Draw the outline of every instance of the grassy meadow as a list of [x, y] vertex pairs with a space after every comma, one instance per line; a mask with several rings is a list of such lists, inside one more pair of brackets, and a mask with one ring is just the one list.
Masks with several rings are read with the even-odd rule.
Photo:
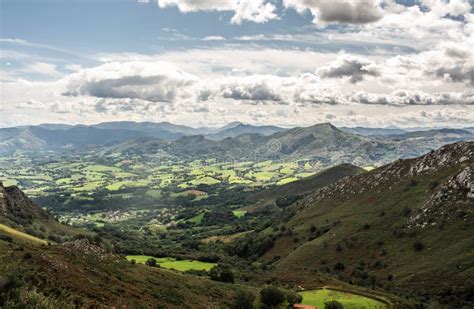
[[177, 260], [171, 257], [157, 258], [152, 256], [140, 255], [132, 255], [126, 257], [128, 261], [135, 260], [136, 263], [145, 264], [148, 260], [152, 258], [156, 260], [160, 267], [167, 269], [172, 269], [183, 272], [191, 270], [203, 270], [208, 271], [213, 268], [217, 264], [213, 263], [204, 262], [193, 260]]

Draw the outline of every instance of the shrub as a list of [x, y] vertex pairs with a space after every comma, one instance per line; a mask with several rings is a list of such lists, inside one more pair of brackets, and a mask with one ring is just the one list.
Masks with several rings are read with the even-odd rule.
[[284, 302], [286, 297], [285, 296], [283, 292], [278, 288], [274, 286], [268, 286], [264, 288], [263, 288], [260, 293], [261, 298], [261, 302], [266, 305], [271, 307], [275, 307]]
[[424, 244], [420, 241], [415, 241], [415, 243], [413, 245], [414, 250], [416, 251], [420, 251], [424, 249], [425, 248]]
[[156, 267], [157, 265], [157, 261], [155, 260], [157, 259], [151, 258], [146, 261], [146, 265], [152, 267]]
[[335, 272], [336, 271], [337, 272], [341, 272], [345, 270], [345, 265], [343, 263], [339, 262], [335, 264], [333, 268]]
[[287, 301], [289, 305], [298, 304], [296, 303], [301, 303], [303, 299], [303, 297], [299, 294], [293, 291], [289, 291], [286, 296]]
[[403, 216], [407, 217], [412, 213], [412, 209], [408, 207], [404, 207], [404, 209], [402, 211]]
[[234, 283], [235, 281], [234, 275], [231, 269], [228, 268], [221, 265], [218, 265], [213, 267], [210, 271], [210, 278], [215, 281], [225, 282], [230, 283]]
[[339, 302], [335, 300], [327, 302], [326, 302], [324, 306], [325, 309], [342, 309], [344, 308], [342, 304]]
[[253, 293], [246, 291], [242, 290], [238, 290], [236, 294], [236, 300], [233, 306], [231, 306], [235, 309], [251, 309], [255, 308], [254, 304], [255, 296]]

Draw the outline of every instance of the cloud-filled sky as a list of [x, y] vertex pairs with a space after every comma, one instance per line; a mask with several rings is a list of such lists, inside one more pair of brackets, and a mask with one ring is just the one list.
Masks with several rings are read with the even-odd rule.
[[137, 0], [0, 0], [0, 127], [45, 123], [92, 123], [121, 120], [150, 121], [166, 121], [193, 126], [225, 124], [232, 121], [289, 126], [301, 126], [330, 121], [336, 125], [382, 127], [392, 125], [407, 127], [474, 126], [474, 0]]

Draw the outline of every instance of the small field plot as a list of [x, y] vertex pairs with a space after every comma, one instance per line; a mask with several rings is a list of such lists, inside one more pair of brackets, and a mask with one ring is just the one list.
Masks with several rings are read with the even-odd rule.
[[304, 304], [316, 306], [318, 308], [324, 308], [324, 303], [335, 300], [341, 303], [344, 308], [357, 308], [372, 309], [387, 308], [387, 305], [381, 302], [371, 298], [365, 296], [339, 291], [328, 289], [319, 289], [321, 290], [304, 291], [299, 293], [303, 298], [302, 304]]
[[208, 271], [216, 265], [215, 263], [211, 263], [198, 261], [194, 260], [177, 260], [173, 258], [169, 257], [161, 258], [156, 258], [151, 256], [137, 255], [129, 256], [126, 257], [128, 261], [134, 260], [138, 263], [145, 264], [150, 258], [154, 258], [160, 266], [160, 267], [168, 269], [174, 269], [182, 272], [190, 270], [204, 270]]
[[234, 210], [233, 213], [235, 217], [240, 218], [244, 217], [247, 212], [246, 210]]

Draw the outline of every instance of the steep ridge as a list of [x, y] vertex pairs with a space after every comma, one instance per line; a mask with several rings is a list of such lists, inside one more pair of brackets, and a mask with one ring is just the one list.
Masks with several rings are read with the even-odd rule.
[[290, 206], [280, 216], [280, 221], [272, 229], [281, 231], [284, 224], [286, 232], [278, 233], [273, 246], [262, 258], [276, 260], [274, 274], [278, 279], [309, 288], [322, 285], [319, 274], [329, 274], [347, 282], [417, 299], [419, 303], [460, 308], [473, 305], [474, 247], [474, 202], [473, 187], [474, 143], [462, 142], [448, 145], [415, 159], [400, 160], [367, 173], [347, 177], [314, 193]]

